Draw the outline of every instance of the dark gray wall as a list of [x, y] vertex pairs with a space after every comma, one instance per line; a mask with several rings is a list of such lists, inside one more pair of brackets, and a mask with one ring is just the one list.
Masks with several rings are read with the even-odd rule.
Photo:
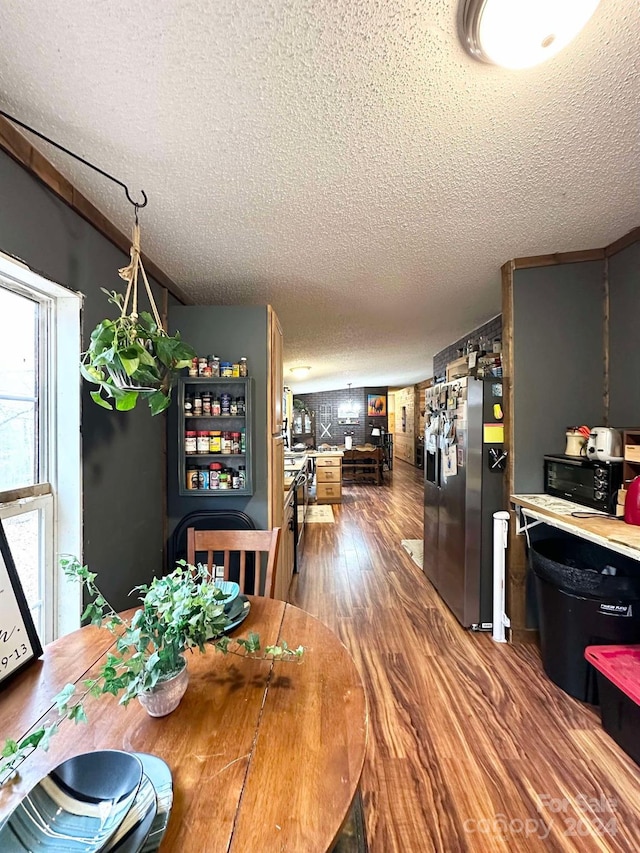
[[458, 349], [465, 349], [467, 343], [470, 341], [474, 344], [479, 343], [481, 339], [487, 339], [492, 345], [495, 338], [502, 339], [502, 315], [497, 315], [496, 317], [479, 327], [468, 333], [464, 336], [436, 354], [433, 359], [433, 373], [434, 381], [444, 381], [446, 374], [446, 367], [448, 363], [459, 357]]
[[543, 455], [564, 452], [566, 426], [583, 424], [592, 427], [603, 423], [603, 265], [599, 261], [518, 270], [514, 271], [513, 291], [514, 309], [514, 373], [515, 489], [516, 493], [543, 492]]
[[268, 517], [267, 467], [267, 435], [268, 323], [267, 306], [197, 306], [172, 306], [169, 311], [169, 328], [173, 334], [177, 329], [202, 357], [213, 353], [223, 361], [235, 362], [244, 355], [248, 360], [249, 374], [253, 381], [252, 420], [253, 472], [254, 494], [249, 497], [224, 493], [220, 496], [178, 496], [177, 430], [184, 428], [175, 399], [170, 407], [167, 454], [168, 466], [168, 532], [170, 537], [178, 523], [187, 513], [195, 511], [225, 509], [241, 510], [252, 518], [257, 528], [266, 529]]
[[609, 424], [619, 428], [640, 426], [640, 348], [638, 344], [640, 337], [638, 321], [640, 317], [640, 243], [635, 243], [608, 259], [608, 266], [610, 302], [610, 395]]
[[[102, 589], [117, 610], [134, 603], [126, 595], [134, 585], [145, 582], [162, 570], [163, 493], [164, 487], [161, 465], [165, 417], [152, 418], [146, 405], [128, 413], [111, 413], [96, 406], [88, 396], [89, 386], [82, 382], [83, 510], [84, 558], [92, 570], [98, 572]], [[84, 294], [83, 333], [85, 339], [97, 323], [116, 311], [99, 289], [122, 290], [124, 284], [116, 270], [128, 263], [128, 257], [7, 155], [0, 151], [0, 250], [24, 260], [33, 270], [58, 283]]]
[[[335, 390], [303, 394], [294, 394], [294, 399], [299, 399], [305, 402], [311, 411], [316, 414], [315, 422], [316, 430], [316, 444], [326, 443], [340, 445], [344, 444], [345, 434], [348, 431], [353, 433], [353, 442], [354, 446], [375, 442], [371, 435], [371, 424], [385, 431], [388, 431], [388, 416], [367, 417], [367, 410], [368, 394], [387, 397], [388, 391], [387, 385], [372, 387], [344, 388]], [[338, 411], [339, 407], [348, 403], [350, 399], [359, 405], [360, 415], [358, 424], [347, 425], [338, 423]], [[331, 406], [332, 414], [330, 436], [322, 436], [323, 432], [318, 414], [321, 406]]]

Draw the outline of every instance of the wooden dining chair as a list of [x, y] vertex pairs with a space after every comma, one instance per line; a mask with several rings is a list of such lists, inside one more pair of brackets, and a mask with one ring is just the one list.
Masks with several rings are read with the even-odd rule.
[[[196, 554], [207, 552], [206, 565], [212, 575], [215, 571], [216, 564], [215, 554], [222, 555], [225, 580], [230, 580], [229, 574], [233, 555], [237, 555], [239, 570], [238, 582], [241, 590], [245, 593], [273, 598], [275, 588], [276, 570], [280, 538], [280, 527], [269, 530], [204, 530], [191, 527], [187, 529], [187, 559], [189, 564], [196, 565]], [[254, 573], [253, 588], [247, 589], [247, 570], [251, 565], [253, 561]]]

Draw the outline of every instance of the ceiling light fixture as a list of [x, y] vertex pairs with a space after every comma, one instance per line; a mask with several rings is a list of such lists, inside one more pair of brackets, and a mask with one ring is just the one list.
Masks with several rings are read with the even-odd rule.
[[460, 37], [466, 49], [475, 59], [513, 69], [527, 68], [543, 62], [560, 52], [580, 31], [586, 24], [599, 4], [599, 0], [460, 0], [459, 15], [459, 25]]
[[290, 372], [297, 378], [303, 378], [307, 376], [311, 369], [311, 366], [299, 366], [290, 369]]

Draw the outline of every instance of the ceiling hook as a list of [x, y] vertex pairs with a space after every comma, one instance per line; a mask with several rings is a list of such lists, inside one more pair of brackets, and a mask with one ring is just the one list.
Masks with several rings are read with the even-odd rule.
[[127, 185], [121, 184], [124, 188], [126, 196], [129, 202], [135, 207], [136, 211], [136, 222], [137, 218], [138, 209], [144, 208], [148, 204], [148, 199], [145, 191], [141, 189], [140, 192], [143, 198], [143, 202], [136, 201], [132, 198], [128, 189]]
[[144, 190], [139, 190], [144, 200], [140, 202], [135, 201], [131, 196], [125, 183], [89, 161], [77, 154], [30, 126], [5, 111], [0, 108], [0, 116], [3, 116], [15, 124], [24, 129], [85, 165], [123, 188], [128, 200], [136, 209], [136, 223], [137, 221], [137, 210], [146, 206], [148, 202], [148, 198]]

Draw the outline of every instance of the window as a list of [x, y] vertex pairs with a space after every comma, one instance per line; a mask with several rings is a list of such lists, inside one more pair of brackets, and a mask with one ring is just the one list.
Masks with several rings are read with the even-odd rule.
[[57, 555], [65, 552], [81, 554], [80, 410], [78, 368], [80, 349], [80, 296], [33, 273], [20, 263], [0, 255], [0, 516], [42, 644], [80, 625], [80, 590], [68, 586], [58, 574]]

